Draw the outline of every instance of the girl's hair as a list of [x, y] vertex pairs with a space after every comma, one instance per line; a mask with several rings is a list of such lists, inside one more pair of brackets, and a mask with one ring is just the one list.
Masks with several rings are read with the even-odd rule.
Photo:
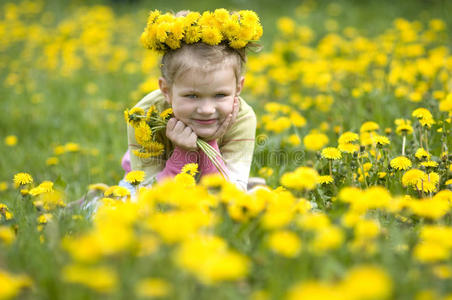
[[[171, 87], [177, 77], [193, 67], [199, 67], [207, 71], [222, 65], [229, 65], [233, 67], [237, 83], [239, 82], [241, 74], [243, 74], [246, 61], [246, 48], [238, 49], [231, 48], [225, 43], [221, 43], [218, 45], [210, 45], [200, 42], [192, 44], [186, 44], [182, 42], [181, 47], [175, 50], [170, 50], [163, 55], [160, 66], [162, 76]], [[191, 11], [185, 10], [175, 13], [175, 17], [185, 16]], [[261, 46], [259, 45], [251, 43], [251, 46], [256, 48], [258, 52]]]
[[167, 82], [171, 86], [178, 77], [193, 67], [200, 68], [206, 71], [223, 66], [232, 66], [237, 82], [238, 82], [243, 71], [246, 60], [245, 48], [241, 49], [234, 49], [223, 43], [216, 45], [210, 45], [200, 42], [199, 43], [189, 44], [183, 43], [180, 48], [166, 52], [162, 58], [160, 67], [162, 76]]

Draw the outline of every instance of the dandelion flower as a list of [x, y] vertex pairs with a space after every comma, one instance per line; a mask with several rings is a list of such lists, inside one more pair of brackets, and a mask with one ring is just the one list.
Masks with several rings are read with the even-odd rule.
[[327, 136], [325, 134], [321, 133], [317, 133], [313, 132], [305, 136], [303, 140], [304, 145], [308, 151], [315, 151], [319, 150], [325, 146], [328, 142], [329, 140]]
[[297, 256], [301, 249], [301, 242], [298, 236], [294, 233], [290, 231], [285, 230], [281, 230], [273, 233], [269, 236], [268, 242], [268, 246], [269, 246], [271, 250], [283, 256], [288, 257], [293, 257]]
[[422, 162], [421, 165], [426, 168], [434, 168], [438, 166], [438, 163], [434, 161], [430, 160], [428, 161]]
[[124, 180], [135, 186], [139, 184], [143, 181], [145, 176], [145, 172], [143, 171], [135, 170], [137, 171], [132, 171], [128, 173], [126, 175]]
[[325, 176], [319, 176], [319, 183], [322, 184], [329, 184], [334, 182], [334, 178], [332, 176], [328, 175], [323, 175]]
[[300, 190], [305, 190], [303, 189], [309, 190], [313, 189], [319, 182], [319, 176], [316, 170], [312, 168], [306, 167], [299, 167], [293, 172], [285, 173], [281, 178], [281, 184], [287, 187]]
[[430, 111], [424, 108], [418, 108], [412, 112], [412, 116], [417, 118], [419, 119], [432, 118], [432, 115]]
[[447, 98], [439, 103], [439, 110], [445, 112], [452, 112], [452, 93], [450, 94], [448, 94]]
[[405, 170], [409, 169], [412, 165], [411, 161], [406, 157], [402, 156], [401, 156], [395, 158], [390, 161], [390, 166], [395, 169], [398, 170]]
[[22, 185], [25, 185], [33, 182], [33, 180], [32, 176], [27, 173], [19, 173], [15, 175], [13, 180], [16, 188]]
[[141, 280], [136, 284], [135, 288], [136, 294], [144, 298], [163, 297], [168, 296], [171, 289], [171, 285], [162, 279], [156, 278], [146, 278]]
[[169, 108], [160, 113], [160, 117], [162, 117], [164, 119], [171, 115], [173, 112], [172, 108]]
[[360, 128], [360, 132], [364, 132], [375, 131], [379, 129], [379, 125], [376, 123], [372, 121], [368, 121], [368, 122], [363, 123], [361, 127]]
[[198, 173], [198, 164], [196, 163], [190, 163], [185, 165], [184, 165], [181, 171], [181, 173], [186, 173], [191, 175], [192, 176], [193, 176]]
[[218, 28], [214, 27], [206, 27], [208, 26], [202, 28], [202, 30], [201, 37], [203, 42], [209, 45], [218, 45], [224, 37], [222, 35]]
[[415, 154], [415, 157], [419, 159], [420, 160], [425, 159], [429, 159], [431, 155], [423, 148], [418, 148]]
[[375, 135], [373, 138], [373, 140], [377, 145], [382, 146], [390, 144], [390, 140], [387, 137], [379, 135]]
[[46, 161], [46, 165], [50, 166], [53, 165], [57, 165], [59, 163], [59, 159], [56, 157], [49, 157]]
[[341, 152], [348, 153], [353, 153], [358, 151], [359, 149], [359, 145], [351, 143], [343, 143], [345, 144], [340, 144], [339, 143], [338, 148]]
[[14, 135], [10, 135], [6, 137], [5, 140], [4, 139], [6, 145], [11, 147], [16, 145], [18, 141], [18, 138]]
[[327, 147], [322, 150], [321, 155], [324, 158], [333, 160], [337, 160], [341, 158], [341, 153], [337, 148], [333, 147]]
[[418, 169], [412, 169], [408, 171], [404, 173], [404, 174], [402, 177], [402, 182], [403, 186], [411, 186], [416, 185], [419, 181], [428, 179], [427, 178], [427, 174], [424, 172]]
[[344, 133], [339, 137], [338, 142], [340, 144], [345, 144], [354, 142], [358, 140], [359, 138], [358, 134], [349, 131]]
[[410, 120], [400, 119], [396, 119], [395, 122], [396, 126], [397, 124], [396, 133], [400, 135], [405, 134], [412, 134], [413, 130], [413, 127], [411, 126], [411, 122]]

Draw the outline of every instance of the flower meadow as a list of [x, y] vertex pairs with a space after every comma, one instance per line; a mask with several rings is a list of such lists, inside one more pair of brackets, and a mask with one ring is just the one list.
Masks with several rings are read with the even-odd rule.
[[[403, 15], [403, 6], [390, 6], [398, 17], [379, 15], [380, 21], [359, 23], [353, 16], [372, 16], [373, 6], [356, 8], [348, 2], [302, 1], [291, 12], [264, 23], [264, 50], [249, 55], [243, 97], [252, 105], [259, 120], [251, 176], [265, 178], [267, 185], [244, 193], [218, 175], [196, 181], [197, 165], [188, 165], [175, 178], [149, 188], [139, 186], [145, 174], [134, 170], [125, 179], [136, 187], [137, 197], [116, 184], [124, 175], [119, 162], [127, 147], [124, 111], [134, 105], [143, 95], [157, 88], [159, 56], [141, 47], [138, 41], [151, 7], [135, 6], [84, 5], [75, 2], [63, 9], [42, 1], [19, 1], [0, 4], [0, 89], [2, 97], [0, 176], [0, 299], [291, 299], [452, 299], [452, 167], [451, 163], [452, 63], [450, 22], [436, 11], [447, 9], [434, 2], [425, 7], [415, 1], [410, 16]], [[85, 195], [99, 199], [96, 212], [81, 209], [77, 201]], [[273, 27], [273, 36], [265, 37], [268, 26]]]

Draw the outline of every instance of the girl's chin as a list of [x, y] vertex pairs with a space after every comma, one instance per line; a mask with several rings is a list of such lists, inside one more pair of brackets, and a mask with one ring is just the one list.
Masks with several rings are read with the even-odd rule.
[[203, 139], [209, 138], [209, 137], [213, 136], [217, 129], [217, 128], [208, 129], [202, 128], [204, 129], [200, 129], [198, 128], [195, 132], [197, 136]]

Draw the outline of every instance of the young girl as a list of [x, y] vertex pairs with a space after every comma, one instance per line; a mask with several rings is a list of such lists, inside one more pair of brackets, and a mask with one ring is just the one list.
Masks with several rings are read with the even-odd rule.
[[149, 49], [163, 52], [160, 68], [159, 89], [147, 94], [135, 107], [148, 111], [152, 106], [161, 111], [171, 107], [175, 116], [168, 121], [165, 133], [160, 141], [165, 147], [164, 155], [156, 157], [142, 158], [137, 151], [140, 147], [136, 140], [134, 128], [128, 124], [128, 150], [121, 161], [126, 173], [132, 170], [145, 170], [146, 176], [141, 185], [148, 185], [179, 173], [186, 163], [198, 163], [201, 176], [217, 172], [216, 168], [202, 151], [197, 149], [196, 140], [200, 138], [207, 142], [223, 156], [228, 179], [242, 189], [246, 191], [254, 147], [256, 117], [251, 107], [240, 97], [244, 82], [243, 71], [246, 60], [245, 51], [254, 41], [259, 39], [263, 31], [256, 13], [249, 11], [241, 11], [233, 14], [221, 8], [212, 13], [183, 12], [174, 16], [170, 14], [161, 15], [158, 11], [151, 12], [146, 29], [142, 36], [142, 41]]

